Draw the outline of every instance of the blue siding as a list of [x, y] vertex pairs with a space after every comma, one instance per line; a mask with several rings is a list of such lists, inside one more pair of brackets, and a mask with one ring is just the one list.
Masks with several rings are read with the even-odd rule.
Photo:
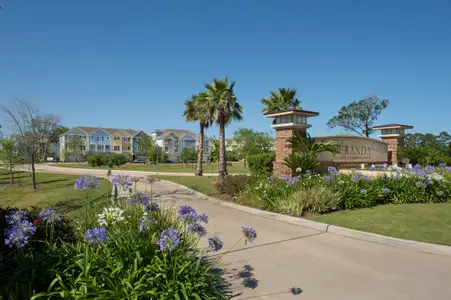
[[97, 130], [90, 134], [89, 139], [89, 146], [88, 151], [97, 152], [112, 152], [112, 136], [100, 129]]

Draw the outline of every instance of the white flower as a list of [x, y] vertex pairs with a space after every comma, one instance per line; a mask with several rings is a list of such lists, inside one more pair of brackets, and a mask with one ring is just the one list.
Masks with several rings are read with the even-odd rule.
[[298, 167], [297, 169], [296, 167], [296, 172], [298, 173], [302, 172], [302, 168]]
[[124, 218], [123, 214], [125, 212], [121, 209], [116, 207], [107, 207], [109, 208], [104, 208], [102, 213], [98, 215], [98, 224], [102, 226], [113, 225], [126, 219]]

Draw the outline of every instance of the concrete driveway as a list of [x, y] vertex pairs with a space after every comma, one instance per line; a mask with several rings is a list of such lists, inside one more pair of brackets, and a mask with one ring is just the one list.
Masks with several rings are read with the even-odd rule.
[[[208, 231], [219, 236], [223, 240], [225, 251], [241, 238], [240, 225], [253, 226], [259, 235], [254, 244], [246, 245], [242, 241], [220, 260], [220, 264], [225, 270], [225, 275], [232, 283], [235, 299], [347, 299], [389, 299], [398, 300], [451, 299], [451, 257], [430, 254], [372, 243], [323, 232], [267, 218], [209, 202], [173, 184], [166, 182], [156, 182], [153, 187], [153, 198], [163, 204], [192, 205], [198, 211], [209, 215]], [[75, 169], [58, 169], [61, 174], [67, 170], [72, 174], [93, 174], [104, 175], [104, 171]], [[144, 184], [139, 182], [138, 189], [145, 189]], [[207, 247], [206, 241], [202, 240], [200, 246]], [[136, 172], [123, 172], [132, 175], [137, 175]]]

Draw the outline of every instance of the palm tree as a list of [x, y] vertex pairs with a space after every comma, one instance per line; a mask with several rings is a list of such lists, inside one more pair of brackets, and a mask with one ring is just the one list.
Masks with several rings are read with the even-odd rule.
[[301, 109], [300, 105], [300, 101], [295, 97], [296, 93], [296, 89], [284, 88], [279, 88], [279, 91], [271, 91], [270, 96], [261, 100], [261, 103], [266, 106], [260, 111], [265, 113], [269, 112], [280, 111], [291, 109]]
[[183, 114], [188, 122], [199, 122], [200, 129], [199, 134], [197, 160], [197, 165], [195, 175], [198, 176], [203, 176], [203, 165], [202, 167], [203, 159], [204, 131], [207, 128], [214, 122], [211, 112], [206, 105], [207, 102], [205, 101], [206, 93], [202, 92], [197, 95], [194, 95], [189, 99], [185, 101], [185, 110]]
[[236, 95], [233, 90], [236, 82], [232, 81], [229, 86], [228, 78], [226, 77], [220, 79], [214, 78], [212, 83], [205, 84], [206, 92], [205, 102], [208, 102], [208, 109], [210, 113], [214, 118], [215, 122], [219, 125], [220, 129], [219, 137], [220, 141], [219, 166], [219, 173], [220, 181], [223, 181], [227, 173], [225, 157], [226, 150], [225, 147], [225, 127], [234, 120], [242, 120], [242, 106], [237, 101]]

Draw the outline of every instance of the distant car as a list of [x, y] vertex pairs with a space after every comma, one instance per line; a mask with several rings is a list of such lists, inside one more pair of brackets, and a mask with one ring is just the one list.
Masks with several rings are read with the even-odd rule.
[[132, 162], [136, 163], [144, 163], [144, 161], [140, 159], [137, 159]]

